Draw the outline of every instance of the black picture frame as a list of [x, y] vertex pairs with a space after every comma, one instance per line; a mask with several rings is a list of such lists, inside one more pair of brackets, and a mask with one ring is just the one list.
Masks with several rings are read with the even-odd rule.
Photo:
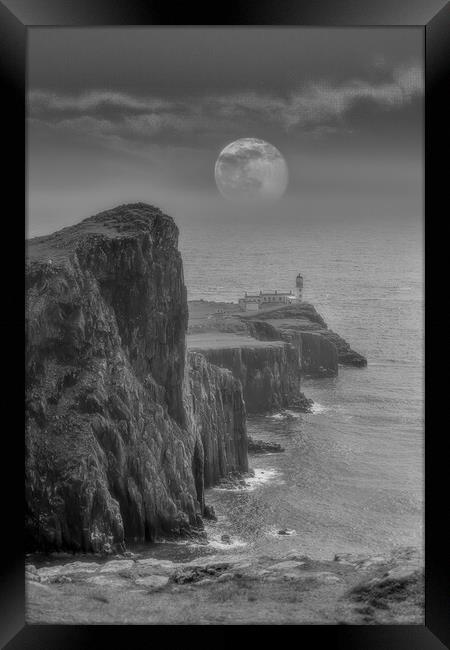
[[[229, 25], [350, 26], [417, 26], [423, 28], [425, 44], [425, 160], [426, 291], [430, 307], [426, 312], [426, 433], [425, 444], [426, 614], [424, 626], [296, 626], [294, 639], [301, 644], [309, 642], [342, 649], [429, 650], [450, 647], [449, 618], [449, 553], [444, 532], [446, 517], [447, 458], [445, 454], [446, 430], [445, 421], [438, 426], [436, 417], [445, 405], [444, 385], [434, 379], [433, 367], [446, 366], [446, 335], [440, 312], [446, 307], [448, 288], [433, 301], [433, 290], [444, 275], [447, 243], [440, 223], [445, 221], [447, 163], [448, 149], [447, 123], [449, 112], [447, 97], [450, 55], [450, 4], [439, 0], [383, 0], [375, 4], [369, 0], [310, 0], [303, 2], [292, 0], [236, 1], [207, 6], [171, 2], [127, 0], [0, 0], [0, 65], [4, 135], [3, 156], [6, 168], [3, 174], [2, 201], [3, 253], [1, 257], [3, 286], [0, 324], [4, 353], [10, 356], [3, 362], [2, 472], [2, 537], [7, 546], [3, 552], [0, 586], [0, 645], [10, 650], [80, 648], [137, 644], [147, 646], [154, 642], [155, 626], [72, 626], [25, 625], [23, 526], [24, 453], [22, 407], [23, 366], [19, 361], [23, 343], [23, 313], [22, 290], [26, 202], [26, 162], [25, 103], [27, 32], [35, 26]], [[198, 641], [199, 629], [176, 626], [162, 630], [166, 644], [175, 632], [186, 642], [189, 634]], [[207, 642], [218, 643], [215, 626], [203, 626]], [[224, 642], [235, 626], [225, 626], [220, 638]], [[257, 626], [247, 626], [253, 635], [258, 632]], [[284, 626], [276, 626], [277, 639]], [[8, 426], [6, 415], [13, 415]], [[8, 260], [6, 250], [13, 253]]]

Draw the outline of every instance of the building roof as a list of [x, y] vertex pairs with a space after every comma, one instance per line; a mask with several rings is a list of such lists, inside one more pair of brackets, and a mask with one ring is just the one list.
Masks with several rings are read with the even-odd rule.
[[240, 299], [246, 299], [257, 298], [261, 296], [288, 296], [295, 295], [291, 292], [293, 291], [288, 292], [284, 292], [279, 291], [275, 292], [261, 292], [257, 294], [248, 294], [242, 298]]

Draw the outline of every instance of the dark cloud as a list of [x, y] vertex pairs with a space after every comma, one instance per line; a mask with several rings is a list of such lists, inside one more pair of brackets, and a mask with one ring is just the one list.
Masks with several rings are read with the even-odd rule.
[[330, 128], [348, 130], [350, 121], [345, 119], [359, 104], [389, 110], [400, 110], [423, 94], [423, 73], [420, 65], [402, 65], [393, 70], [390, 79], [374, 82], [353, 78], [334, 85], [319, 78], [302, 87], [294, 88], [288, 96], [277, 96], [272, 92], [249, 93], [187, 96], [183, 99], [173, 100], [153, 95], [142, 96], [113, 91], [97, 90], [77, 95], [30, 89], [28, 108], [30, 118], [48, 126], [101, 137], [155, 139], [173, 134], [193, 135], [227, 134], [231, 129], [250, 130], [269, 127], [292, 133], [300, 129], [326, 134]]

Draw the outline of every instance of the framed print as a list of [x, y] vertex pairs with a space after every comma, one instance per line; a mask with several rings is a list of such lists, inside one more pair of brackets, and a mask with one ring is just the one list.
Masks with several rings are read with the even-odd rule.
[[[448, 561], [442, 529], [445, 481], [442, 427], [431, 422], [446, 401], [436, 380], [426, 409], [425, 357], [444, 365], [442, 319], [425, 317], [425, 289], [435, 288], [445, 271], [424, 269], [445, 259], [445, 252], [431, 251], [432, 234], [441, 231], [445, 166], [436, 163], [446, 143], [449, 8], [443, 3], [384, 3], [381, 7], [336, 3], [237, 3], [217, 11], [144, 3], [72, 3], [3, 1], [0, 6], [2, 87], [8, 175], [5, 179], [5, 251], [26, 246], [3, 260], [4, 294], [3, 340], [12, 360], [5, 364], [5, 412], [21, 413], [20, 377], [25, 376], [24, 436], [16, 417], [7, 435], [4, 527], [8, 561], [1, 581], [2, 642], [6, 648], [78, 648], [148, 639], [148, 625], [185, 634], [216, 627], [296, 627], [301, 637], [343, 648], [443, 648], [448, 642]], [[25, 374], [17, 360], [25, 311]], [[20, 279], [25, 261], [25, 301], [8, 283]], [[446, 295], [440, 290], [432, 312], [440, 314]], [[19, 381], [10, 381], [10, 368], [18, 371]]]

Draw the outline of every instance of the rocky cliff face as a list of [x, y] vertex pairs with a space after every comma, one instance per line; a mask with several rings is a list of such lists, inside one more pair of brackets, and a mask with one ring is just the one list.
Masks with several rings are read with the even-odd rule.
[[[26, 286], [27, 290], [27, 371], [26, 491], [27, 545], [34, 548], [96, 551], [110, 544], [123, 544], [124, 540], [152, 540], [160, 533], [179, 533], [202, 522], [204, 456], [202, 440], [196, 424], [197, 412], [207, 413], [211, 395], [191, 395], [186, 362], [185, 334], [187, 325], [187, 306], [181, 258], [177, 248], [178, 231], [171, 218], [146, 204], [134, 204], [104, 212], [47, 237], [36, 238], [28, 243]], [[234, 406], [239, 438], [242, 434], [238, 390], [234, 390], [232, 403], [215, 415], [218, 428], [221, 415], [229, 418]], [[228, 470], [226, 460], [208, 457], [208, 463], [218, 467], [206, 478]], [[235, 434], [229, 421], [221, 434]], [[242, 456], [237, 455], [232, 465], [243, 463]]]
[[248, 470], [246, 415], [241, 382], [234, 377], [230, 371], [208, 363], [202, 354], [189, 352], [191, 394], [193, 401], [193, 416], [202, 441], [204, 460], [204, 468], [203, 473], [205, 488], [214, 484], [229, 472], [240, 472]]
[[298, 350], [290, 344], [278, 340], [264, 344], [248, 339], [240, 338], [232, 334], [228, 335], [224, 334], [218, 342], [214, 336], [214, 341], [210, 342], [207, 335], [200, 337], [201, 341], [196, 341], [195, 337], [188, 337], [188, 344], [191, 349], [202, 353], [210, 363], [220, 367], [229, 369], [235, 378], [241, 382], [247, 412], [252, 413], [272, 411], [284, 408], [296, 408], [307, 410], [312, 402], [303, 395], [300, 390], [301, 365]]
[[330, 340], [318, 332], [299, 331], [294, 328], [278, 328], [266, 321], [253, 320], [249, 320], [247, 324], [250, 334], [259, 340], [266, 340], [270, 341], [281, 340], [288, 341], [297, 349], [301, 363], [301, 374], [307, 376], [321, 377], [328, 376], [335, 376], [338, 372], [338, 353], [336, 345]]
[[334, 343], [320, 333], [314, 332], [299, 332], [295, 333], [301, 343], [302, 374], [309, 376], [335, 376], [338, 372], [338, 362], [339, 358], [338, 351]]
[[367, 361], [363, 355], [351, 349], [347, 341], [334, 332], [330, 330], [322, 317], [310, 303], [301, 303], [272, 309], [260, 310], [257, 314], [241, 316], [242, 320], [246, 323], [251, 335], [262, 340], [289, 340], [298, 346], [302, 359], [302, 370], [303, 374], [319, 376], [327, 376], [337, 374], [338, 363], [362, 367], [367, 365]]

